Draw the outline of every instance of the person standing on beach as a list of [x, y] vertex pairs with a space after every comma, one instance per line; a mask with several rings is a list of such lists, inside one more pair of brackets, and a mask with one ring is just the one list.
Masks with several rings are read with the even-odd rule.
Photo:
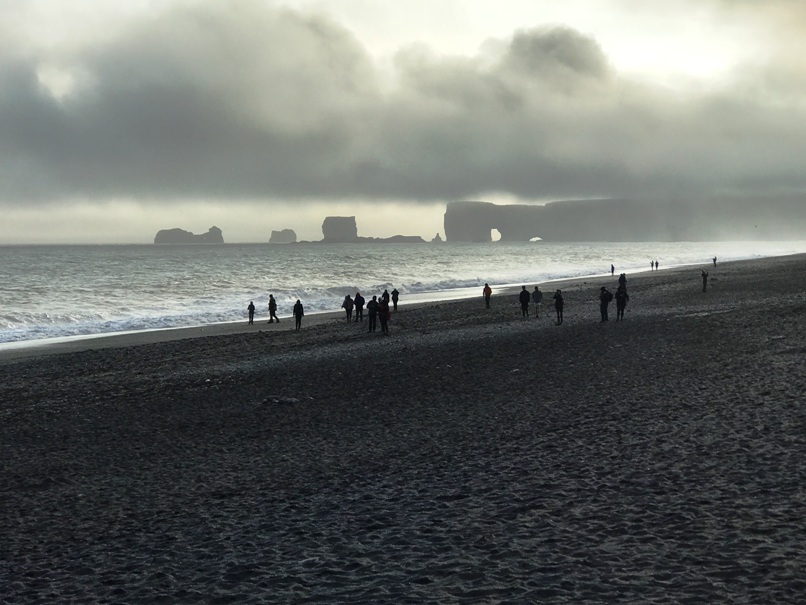
[[301, 302], [298, 298], [293, 308], [293, 314], [295, 318], [295, 329], [300, 331], [302, 319], [304, 315], [304, 309]]
[[532, 294], [532, 301], [535, 306], [535, 315], [538, 320], [539, 318], [539, 308], [542, 301], [542, 293], [537, 285], [536, 285]]
[[343, 301], [342, 308], [345, 309], [347, 322], [351, 322], [354, 304], [354, 302], [348, 293]]
[[519, 301], [521, 305], [522, 317], [527, 318], [529, 317], [529, 305], [531, 297], [524, 284], [519, 295]]
[[398, 304], [400, 292], [395, 288], [391, 293], [391, 298], [393, 305], [393, 309], [396, 313]]
[[654, 262], [652, 259], [650, 262], [650, 269], [653, 270], [654, 270]]
[[603, 285], [600, 290], [600, 304], [601, 322], [604, 322], [608, 321], [608, 307], [613, 298], [612, 293]]
[[705, 293], [707, 288], [707, 284], [708, 278], [709, 275], [707, 271], [703, 270], [701, 275], [702, 279], [702, 292]]
[[380, 323], [382, 333], [388, 335], [388, 322], [390, 318], [390, 314], [389, 301], [385, 298], [382, 297], [380, 302], [378, 306], [378, 316]]
[[561, 290], [557, 289], [553, 297], [557, 318], [557, 325], [561, 325], [563, 322], [563, 316], [564, 302]]
[[388, 290], [385, 289], [382, 294], [381, 297], [381, 299], [386, 301], [387, 305], [389, 303], [390, 299], [390, 295], [388, 291]]
[[368, 314], [368, 331], [373, 333], [376, 329], [376, 319], [379, 305], [377, 301], [377, 297], [373, 295], [371, 300], [367, 304], [366, 306]]
[[485, 301], [486, 307], [486, 308], [490, 308], [490, 302], [492, 291], [488, 283], [485, 283], [485, 285], [483, 289], [483, 296]]
[[716, 267], [717, 263], [717, 258], [715, 255], [712, 260], [713, 260], [713, 266]]
[[275, 322], [279, 323], [279, 319], [276, 314], [277, 304], [272, 294], [269, 294], [268, 308], [270, 319], [268, 323], [273, 323]]
[[255, 307], [252, 300], [250, 302], [247, 308], [248, 312], [248, 323], [249, 325], [253, 325]]
[[614, 274], [615, 268], [613, 264], [611, 264], [610, 268], [611, 272], [611, 276], [615, 275]]
[[627, 282], [625, 273], [622, 273], [618, 279], [619, 287], [622, 288], [622, 287], [626, 290], [626, 284]]
[[620, 285], [617, 290], [615, 296], [617, 307], [617, 321], [624, 319], [624, 312], [626, 305], [629, 300], [629, 296], [626, 290], [626, 286]]
[[656, 259], [654, 263], [655, 267], [655, 270], [658, 270], [659, 266], [659, 263]]
[[360, 292], [356, 292], [354, 299], [355, 311], [355, 322], [363, 321], [363, 312], [364, 308], [365, 300], [360, 294]]

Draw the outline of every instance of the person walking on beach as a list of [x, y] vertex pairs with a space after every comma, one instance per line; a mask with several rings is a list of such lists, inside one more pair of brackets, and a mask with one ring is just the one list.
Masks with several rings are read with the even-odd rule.
[[535, 315], [538, 320], [539, 318], [539, 308], [542, 301], [543, 295], [538, 286], [536, 285], [532, 294], [532, 301], [535, 306]]
[[601, 322], [604, 322], [608, 321], [608, 307], [613, 298], [612, 293], [603, 285], [600, 290], [600, 304]]
[[702, 292], [705, 293], [707, 288], [707, 284], [708, 278], [709, 275], [707, 271], [703, 270], [701, 275], [702, 279]]
[[398, 304], [400, 292], [395, 288], [391, 293], [391, 298], [393, 305], [393, 309], [396, 313]]
[[275, 322], [279, 323], [279, 319], [276, 314], [277, 304], [272, 294], [269, 294], [268, 308], [270, 319], [268, 323], [273, 323]]
[[617, 306], [617, 321], [624, 320], [624, 313], [626, 305], [629, 300], [629, 296], [626, 290], [626, 286], [620, 285], [617, 290], [615, 297], [616, 302]]
[[486, 308], [490, 308], [490, 302], [492, 291], [488, 283], [485, 283], [485, 285], [483, 289], [483, 296], [485, 301], [486, 307]]
[[610, 268], [611, 272], [611, 276], [615, 275], [614, 274], [615, 268], [613, 264], [611, 264]]
[[390, 312], [389, 301], [382, 297], [380, 302], [378, 306], [378, 317], [380, 321], [381, 331], [384, 334], [388, 335], [388, 322], [391, 316]]
[[293, 308], [293, 314], [295, 318], [295, 330], [300, 330], [301, 326], [302, 318], [304, 315], [304, 309], [301, 302], [298, 298]]
[[351, 322], [352, 318], [354, 304], [353, 300], [348, 293], [343, 301], [342, 308], [345, 309], [347, 322]]
[[368, 331], [372, 332], [376, 331], [376, 319], [379, 305], [377, 301], [377, 297], [373, 295], [371, 300], [366, 305], [368, 316]]
[[522, 317], [527, 318], [529, 317], [529, 305], [531, 298], [529, 293], [524, 285], [519, 295], [519, 301], [521, 305]]
[[564, 302], [561, 290], [558, 289], [553, 296], [555, 309], [557, 318], [557, 325], [561, 325], [563, 322], [563, 316]]
[[624, 274], [623, 272], [618, 279], [619, 287], [623, 287], [626, 292], [626, 285], [627, 281], [625, 272]]
[[355, 312], [355, 322], [363, 321], [363, 315], [365, 300], [360, 294], [360, 292], [357, 292], [354, 298]]
[[248, 312], [248, 323], [249, 325], [253, 325], [255, 307], [252, 300], [250, 302], [247, 308]]

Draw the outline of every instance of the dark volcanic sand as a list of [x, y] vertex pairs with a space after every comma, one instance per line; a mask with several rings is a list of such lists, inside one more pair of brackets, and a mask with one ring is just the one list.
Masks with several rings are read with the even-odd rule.
[[710, 266], [709, 293], [701, 294], [700, 267], [630, 277], [627, 321], [600, 324], [594, 279], [566, 289], [566, 324], [553, 326], [553, 310], [544, 308], [540, 320], [522, 320], [515, 295], [496, 296], [489, 311], [479, 299], [400, 311], [387, 338], [335, 320], [302, 330], [240, 334], [0, 361], [0, 528], [0, 602], [325, 603], [798, 603], [806, 600], [806, 260], [803, 256]]

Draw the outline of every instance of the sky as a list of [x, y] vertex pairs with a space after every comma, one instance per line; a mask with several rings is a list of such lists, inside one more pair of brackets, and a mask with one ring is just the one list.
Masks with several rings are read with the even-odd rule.
[[319, 240], [325, 215], [356, 216], [360, 236], [420, 235], [428, 239], [441, 231], [445, 203], [461, 199], [534, 204], [553, 200], [631, 197], [653, 204], [720, 196], [769, 196], [806, 193], [806, 2], [795, 0], [673, 0], [663, 3], [634, 0], [381, 0], [106, 0], [0, 0], [0, 243], [149, 243], [158, 229], [178, 227], [200, 234], [216, 224], [228, 242], [266, 242], [272, 230], [294, 229], [300, 239]]

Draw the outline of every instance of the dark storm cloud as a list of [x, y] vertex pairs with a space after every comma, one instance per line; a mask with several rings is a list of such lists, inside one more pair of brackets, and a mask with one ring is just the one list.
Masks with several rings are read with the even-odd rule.
[[[691, 192], [764, 190], [799, 191], [806, 187], [799, 159], [806, 151], [802, 98], [791, 91], [791, 77], [775, 84], [775, 71], [761, 69], [716, 94], [687, 96], [622, 80], [594, 40], [568, 28], [523, 30], [501, 45], [497, 54], [468, 58], [444, 57], [416, 47], [398, 53], [392, 86], [356, 38], [330, 19], [244, 2], [235, 8], [203, 6], [172, 11], [133, 26], [100, 46], [52, 56], [28, 52], [5, 53], [0, 68], [0, 201], [26, 203], [72, 197], [99, 199], [119, 197], [163, 200], [196, 198], [366, 198], [444, 200], [504, 191], [524, 198], [624, 195], [662, 196]], [[61, 97], [45, 84], [54, 71], [71, 82]]]

